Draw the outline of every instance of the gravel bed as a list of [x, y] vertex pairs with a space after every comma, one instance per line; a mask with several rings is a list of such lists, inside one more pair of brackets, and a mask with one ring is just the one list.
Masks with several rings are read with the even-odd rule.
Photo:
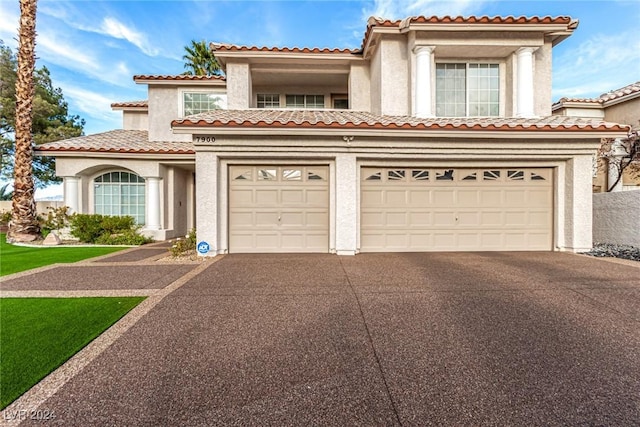
[[596, 243], [592, 249], [583, 254], [598, 257], [612, 257], [638, 261], [640, 261], [640, 247], [625, 245], [620, 245], [604, 243]]

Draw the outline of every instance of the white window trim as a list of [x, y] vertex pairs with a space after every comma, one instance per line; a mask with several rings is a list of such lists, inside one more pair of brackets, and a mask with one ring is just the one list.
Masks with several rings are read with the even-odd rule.
[[[184, 93], [206, 93], [211, 94], [222, 95], [227, 96], [227, 91], [223, 89], [215, 88], [179, 88], [178, 91], [178, 115], [180, 118], [185, 117], [184, 112]], [[227, 109], [227, 105], [225, 105], [223, 109]], [[228, 97], [227, 102], [228, 104]]]
[[[436, 81], [436, 69], [438, 64], [460, 64], [464, 63], [467, 67], [468, 71], [468, 64], [489, 64], [498, 65], [499, 75], [499, 116], [485, 116], [488, 117], [505, 117], [506, 113], [506, 63], [503, 59], [481, 58], [483, 59], [473, 58], [443, 59], [435, 58], [433, 65], [432, 78], [432, 103], [434, 114], [437, 108], [436, 99], [437, 84]], [[469, 94], [466, 90], [466, 116], [463, 117], [473, 117], [468, 115], [469, 99]]]

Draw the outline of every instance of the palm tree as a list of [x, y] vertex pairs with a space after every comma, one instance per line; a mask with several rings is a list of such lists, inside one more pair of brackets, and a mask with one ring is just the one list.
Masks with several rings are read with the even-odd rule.
[[32, 138], [33, 104], [35, 91], [34, 78], [36, 33], [35, 29], [36, 21], [37, 0], [20, 0], [20, 17], [16, 90], [15, 148], [14, 163], [14, 189], [12, 202], [12, 219], [9, 226], [7, 240], [12, 242], [23, 241], [31, 241], [37, 239], [40, 234], [40, 228], [38, 222], [34, 194], [35, 189], [32, 170], [33, 154]]
[[186, 53], [183, 57], [185, 63], [184, 67], [188, 70], [183, 74], [190, 75], [205, 76], [220, 75], [221, 71], [220, 65], [214, 55], [212, 50], [208, 47], [207, 42], [203, 40], [199, 42], [192, 40], [190, 46], [185, 46]]

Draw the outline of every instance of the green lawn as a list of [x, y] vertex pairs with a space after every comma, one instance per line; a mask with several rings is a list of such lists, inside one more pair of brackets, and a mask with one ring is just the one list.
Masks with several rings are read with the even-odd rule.
[[57, 263], [70, 263], [110, 253], [124, 249], [123, 247], [48, 247], [40, 248], [17, 246], [6, 243], [6, 236], [3, 232], [0, 236], [0, 276], [6, 275], [22, 271]]
[[80, 350], [144, 299], [144, 297], [101, 297], [97, 298], [0, 298], [0, 409], [5, 407]]

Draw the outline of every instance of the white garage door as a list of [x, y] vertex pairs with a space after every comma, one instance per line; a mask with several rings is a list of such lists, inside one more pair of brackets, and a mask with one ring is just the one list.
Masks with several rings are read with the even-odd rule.
[[553, 188], [552, 169], [524, 169], [520, 168], [500, 169], [430, 169], [408, 168], [362, 168], [361, 173], [361, 252], [388, 251], [483, 251], [506, 250], [552, 250], [553, 210]]
[[328, 166], [230, 166], [229, 171], [230, 192], [229, 197], [229, 251], [237, 253], [262, 252], [328, 252], [329, 238], [329, 205]]

